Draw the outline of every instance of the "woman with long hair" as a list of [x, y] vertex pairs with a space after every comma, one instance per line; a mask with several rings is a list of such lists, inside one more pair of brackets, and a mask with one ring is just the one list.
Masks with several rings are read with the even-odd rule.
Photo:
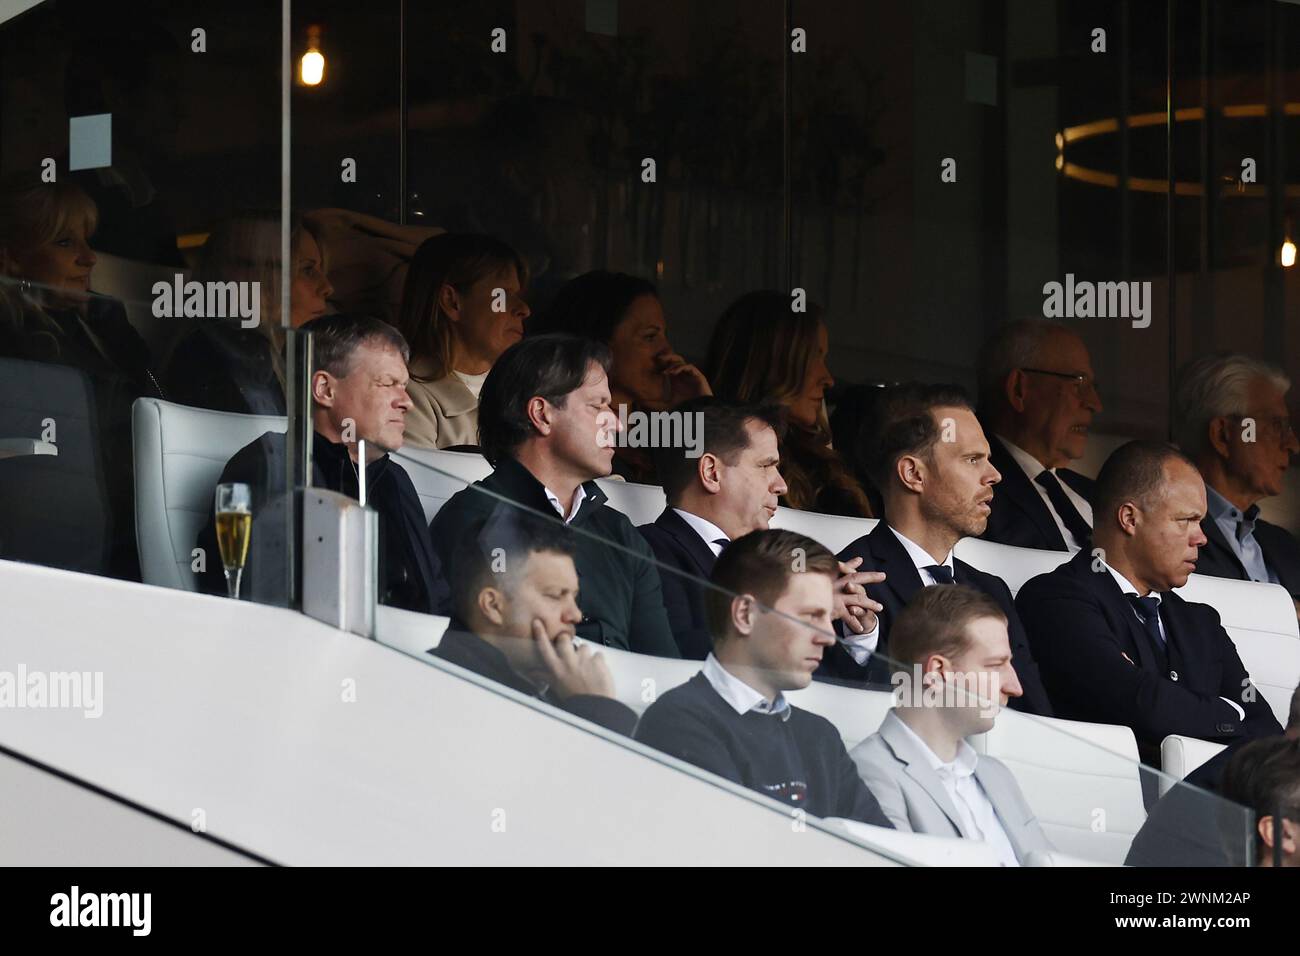
[[868, 497], [831, 443], [824, 396], [834, 382], [827, 366], [828, 332], [819, 308], [811, 304], [806, 312], [792, 312], [790, 296], [778, 291], [762, 290], [741, 295], [721, 316], [711, 338], [705, 369], [716, 394], [723, 398], [754, 403], [777, 403], [786, 409], [787, 431], [781, 452], [781, 471], [788, 487], [783, 503], [792, 508], [846, 516], [869, 517], [873, 515]]
[[485, 378], [500, 354], [522, 338], [530, 310], [522, 295], [528, 279], [527, 263], [509, 245], [489, 235], [446, 232], [423, 241], [416, 251], [408, 271], [397, 323], [411, 350], [407, 391], [414, 405], [406, 417], [405, 443], [430, 448], [478, 446], [478, 397]]
[[[612, 407], [617, 411], [654, 413], [667, 410], [687, 399], [713, 394], [705, 374], [674, 351], [668, 339], [666, 317], [656, 287], [647, 280], [627, 274], [598, 270], [580, 275], [561, 288], [547, 311], [530, 325], [529, 334], [564, 332], [600, 341], [610, 347], [612, 358], [609, 379]], [[650, 450], [619, 446], [616, 450], [613, 472], [632, 482], [657, 483]]]
[[[258, 283], [259, 322], [254, 328], [244, 328], [239, 318], [207, 316], [173, 348], [166, 369], [166, 382], [171, 398], [181, 403], [220, 411], [267, 415], [286, 415], [285, 386], [285, 329], [281, 317], [281, 213], [277, 210], [253, 210], [233, 216], [216, 225], [203, 247], [194, 279], [200, 282]], [[296, 328], [327, 312], [327, 300], [334, 292], [328, 278], [328, 256], [316, 233], [296, 215], [290, 217], [291, 278], [290, 283], [290, 328]]]

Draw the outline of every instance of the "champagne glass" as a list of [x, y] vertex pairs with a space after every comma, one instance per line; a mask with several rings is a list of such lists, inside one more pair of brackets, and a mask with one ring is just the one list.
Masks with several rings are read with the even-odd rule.
[[249, 485], [242, 483], [229, 483], [217, 485], [215, 500], [216, 534], [226, 580], [229, 597], [238, 600], [242, 573], [246, 562], [251, 532], [251, 499]]

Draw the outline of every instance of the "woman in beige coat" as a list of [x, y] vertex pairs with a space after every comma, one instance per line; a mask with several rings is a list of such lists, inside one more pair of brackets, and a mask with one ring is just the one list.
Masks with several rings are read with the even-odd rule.
[[406, 417], [405, 444], [442, 449], [478, 445], [478, 396], [487, 373], [504, 350], [522, 338], [524, 321], [531, 312], [521, 295], [528, 274], [525, 262], [510, 246], [488, 235], [447, 233], [428, 238], [419, 246], [409, 267], [397, 323], [411, 347], [407, 390], [414, 405]]

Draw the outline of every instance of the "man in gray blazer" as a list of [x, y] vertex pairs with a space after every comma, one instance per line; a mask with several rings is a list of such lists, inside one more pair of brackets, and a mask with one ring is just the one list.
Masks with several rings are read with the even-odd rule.
[[1053, 850], [1008, 768], [996, 759], [978, 754], [964, 738], [991, 730], [997, 711], [1021, 691], [1011, 660], [1006, 616], [988, 595], [961, 585], [924, 588], [898, 616], [891, 633], [891, 655], [899, 669], [892, 679], [900, 700], [875, 734], [860, 743], [851, 754], [858, 771], [888, 817], [899, 830], [985, 841], [1003, 865], [1023, 865], [1030, 853]]

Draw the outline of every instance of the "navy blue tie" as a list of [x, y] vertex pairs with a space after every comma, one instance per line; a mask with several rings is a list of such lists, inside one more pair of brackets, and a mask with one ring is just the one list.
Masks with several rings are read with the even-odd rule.
[[954, 578], [952, 572], [944, 565], [932, 565], [924, 568], [931, 576], [934, 580], [936, 584], [954, 584]]
[[1133, 606], [1155, 648], [1161, 651], [1165, 649], [1165, 640], [1161, 632], [1159, 617], [1159, 602], [1157, 598], [1151, 596], [1143, 597], [1131, 593], [1126, 596]]

